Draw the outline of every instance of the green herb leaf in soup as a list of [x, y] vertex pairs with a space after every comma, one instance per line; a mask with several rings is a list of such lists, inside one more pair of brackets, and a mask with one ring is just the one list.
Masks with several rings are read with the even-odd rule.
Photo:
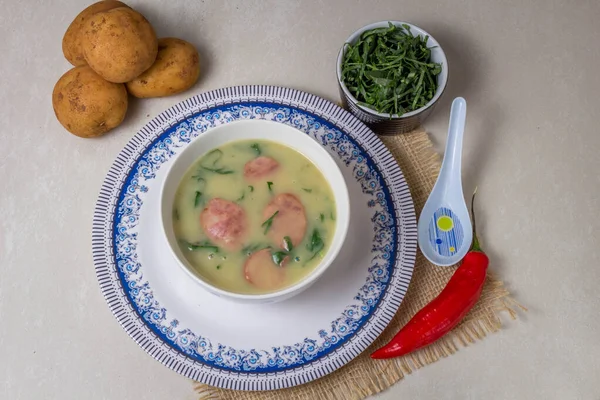
[[217, 253], [219, 252], [219, 247], [213, 245], [209, 243], [203, 243], [195, 244], [187, 242], [188, 241], [181, 240], [181, 243], [190, 251], [196, 251], [205, 250]]
[[243, 191], [241, 196], [236, 200], [236, 202], [240, 202], [240, 201], [244, 200], [245, 196], [245, 191]]
[[202, 166], [216, 166], [223, 156], [223, 152], [219, 149], [214, 149], [208, 153], [203, 157]]
[[253, 143], [250, 147], [254, 150], [257, 156], [259, 156], [263, 153], [262, 152], [258, 143]]
[[315, 228], [312, 233], [310, 239], [308, 244], [307, 242], [307, 249], [311, 252], [317, 252], [321, 251], [324, 247], [324, 242], [318, 230], [318, 229]]
[[266, 235], [269, 229], [270, 229], [273, 222], [274, 217], [279, 213], [279, 211], [275, 211], [273, 215], [262, 224], [261, 227], [264, 227], [264, 234]]
[[273, 182], [267, 182], [268, 189], [271, 193], [272, 191]]
[[382, 113], [401, 115], [425, 106], [434, 96], [437, 89], [437, 75], [442, 71], [442, 65], [431, 61], [431, 50], [427, 47], [428, 37], [413, 36], [408, 25], [397, 27], [390, 23], [387, 28], [377, 28], [364, 32], [355, 45], [347, 44], [342, 66], [342, 80], [348, 89], [361, 105]]
[[201, 173], [199, 170], [197, 174], [192, 176], [191, 178], [196, 180], [197, 182], [202, 183], [203, 186], [205, 183], [206, 182]]
[[198, 207], [200, 205], [202, 194], [202, 192], [198, 191], [195, 192], [194, 207]]
[[303, 188], [302, 190], [308, 193], [312, 193], [312, 189]]
[[200, 166], [200, 168], [206, 171], [224, 175], [230, 174], [234, 173], [234, 171], [222, 166], [217, 165], [220, 161], [224, 153], [219, 149], [215, 149], [208, 153], [204, 158]]
[[254, 187], [251, 185], [248, 186], [248, 187], [250, 190], [250, 192], [254, 192]]
[[305, 265], [316, 257], [325, 247], [324, 242], [317, 228], [315, 228], [312, 233], [309, 242], [306, 246], [307, 250], [314, 254], [305, 262]]
[[287, 252], [291, 252], [293, 249], [293, 245], [290, 237], [289, 236], [285, 236], [283, 240], [284, 242], [284, 248]]
[[288, 255], [288, 253], [283, 251], [278, 251], [276, 252], [271, 252], [273, 261], [277, 266], [282, 266], [283, 263], [285, 259]]

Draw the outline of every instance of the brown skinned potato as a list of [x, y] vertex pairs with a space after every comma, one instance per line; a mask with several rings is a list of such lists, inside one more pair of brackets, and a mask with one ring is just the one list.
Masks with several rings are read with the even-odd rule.
[[158, 97], [166, 96], [182, 92], [193, 86], [199, 78], [200, 72], [199, 56], [197, 50], [189, 43], [183, 40], [175, 38], [161, 38], [158, 42], [158, 54], [156, 60], [152, 66], [138, 77], [126, 84], [128, 91], [134, 96], [139, 98]]
[[83, 65], [87, 64], [84, 57], [81, 41], [82, 37], [81, 33], [81, 28], [88, 19], [91, 16], [99, 12], [106, 11], [114, 8], [123, 7], [128, 7], [127, 5], [119, 1], [113, 0], [107, 0], [103, 1], [100, 1], [91, 5], [78, 14], [69, 26], [66, 31], [62, 41], [62, 48], [64, 56], [69, 62], [75, 66]]
[[77, 66], [67, 72], [59, 79], [54, 88], [52, 98], [53, 108], [58, 120], [68, 131], [77, 136], [85, 138], [90, 138], [100, 136], [119, 125], [124, 119], [128, 104], [128, 97], [125, 85], [118, 83], [112, 83], [105, 80], [96, 73], [88, 66]]
[[90, 67], [106, 80], [117, 83], [124, 83], [132, 80], [151, 67], [156, 58], [158, 50], [158, 42], [154, 30], [148, 21], [139, 13], [129, 8], [120, 7], [97, 13], [88, 18], [82, 29], [83, 36], [82, 43], [85, 59]]

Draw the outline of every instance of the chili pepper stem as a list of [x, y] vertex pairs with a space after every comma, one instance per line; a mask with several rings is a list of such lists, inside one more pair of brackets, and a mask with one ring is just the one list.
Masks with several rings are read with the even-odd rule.
[[470, 251], [483, 252], [483, 250], [481, 249], [479, 240], [476, 234], [476, 222], [474, 210], [474, 203], [477, 191], [477, 187], [476, 187], [473, 193], [471, 201], [471, 217], [472, 221], [473, 239], [472, 245]]

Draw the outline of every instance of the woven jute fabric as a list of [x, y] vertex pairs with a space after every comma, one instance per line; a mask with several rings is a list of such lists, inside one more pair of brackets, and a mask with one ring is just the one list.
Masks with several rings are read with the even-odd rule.
[[[382, 334], [368, 349], [347, 365], [321, 379], [293, 388], [264, 392], [243, 392], [220, 389], [197, 383], [193, 384], [201, 400], [360, 400], [388, 388], [415, 370], [456, 352], [460, 346], [466, 346], [501, 328], [500, 313], [505, 312], [514, 319], [518, 305], [511, 297], [502, 281], [489, 272], [480, 300], [455, 329], [440, 340], [427, 347], [405, 356], [389, 360], [374, 360], [370, 358], [371, 352], [391, 340], [401, 327], [406, 324], [415, 313], [439, 294], [455, 271], [455, 267], [435, 267], [418, 251], [412, 280], [406, 296], [393, 320]], [[407, 134], [382, 137], [383, 141], [395, 157], [403, 172], [412, 194], [418, 216], [432, 189], [440, 169], [440, 158], [434, 150], [426, 132], [421, 129]]]

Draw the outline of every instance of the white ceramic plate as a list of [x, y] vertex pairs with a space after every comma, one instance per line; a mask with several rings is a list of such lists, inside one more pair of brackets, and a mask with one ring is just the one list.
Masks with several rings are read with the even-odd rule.
[[[369, 346], [391, 320], [405, 295], [412, 275], [417, 244], [415, 212], [409, 190], [398, 165], [383, 144], [364, 124], [336, 105], [318, 97], [291, 89], [263, 86], [246, 86], [215, 90], [189, 99], [160, 114], [137, 133], [117, 157], [102, 186], [96, 206], [93, 224], [92, 245], [98, 280], [110, 308], [122, 326], [141, 347], [163, 364], [190, 378], [210, 385], [239, 390], [269, 390], [299, 385], [321, 377], [346, 364]], [[303, 293], [282, 303], [255, 305], [234, 303], [199, 289], [175, 262], [161, 232], [159, 217], [160, 187], [172, 158], [199, 135], [216, 126], [245, 119], [262, 119], [286, 124], [309, 134], [334, 156], [346, 180], [350, 196], [352, 213], [347, 239], [338, 257], [318, 281]]]

